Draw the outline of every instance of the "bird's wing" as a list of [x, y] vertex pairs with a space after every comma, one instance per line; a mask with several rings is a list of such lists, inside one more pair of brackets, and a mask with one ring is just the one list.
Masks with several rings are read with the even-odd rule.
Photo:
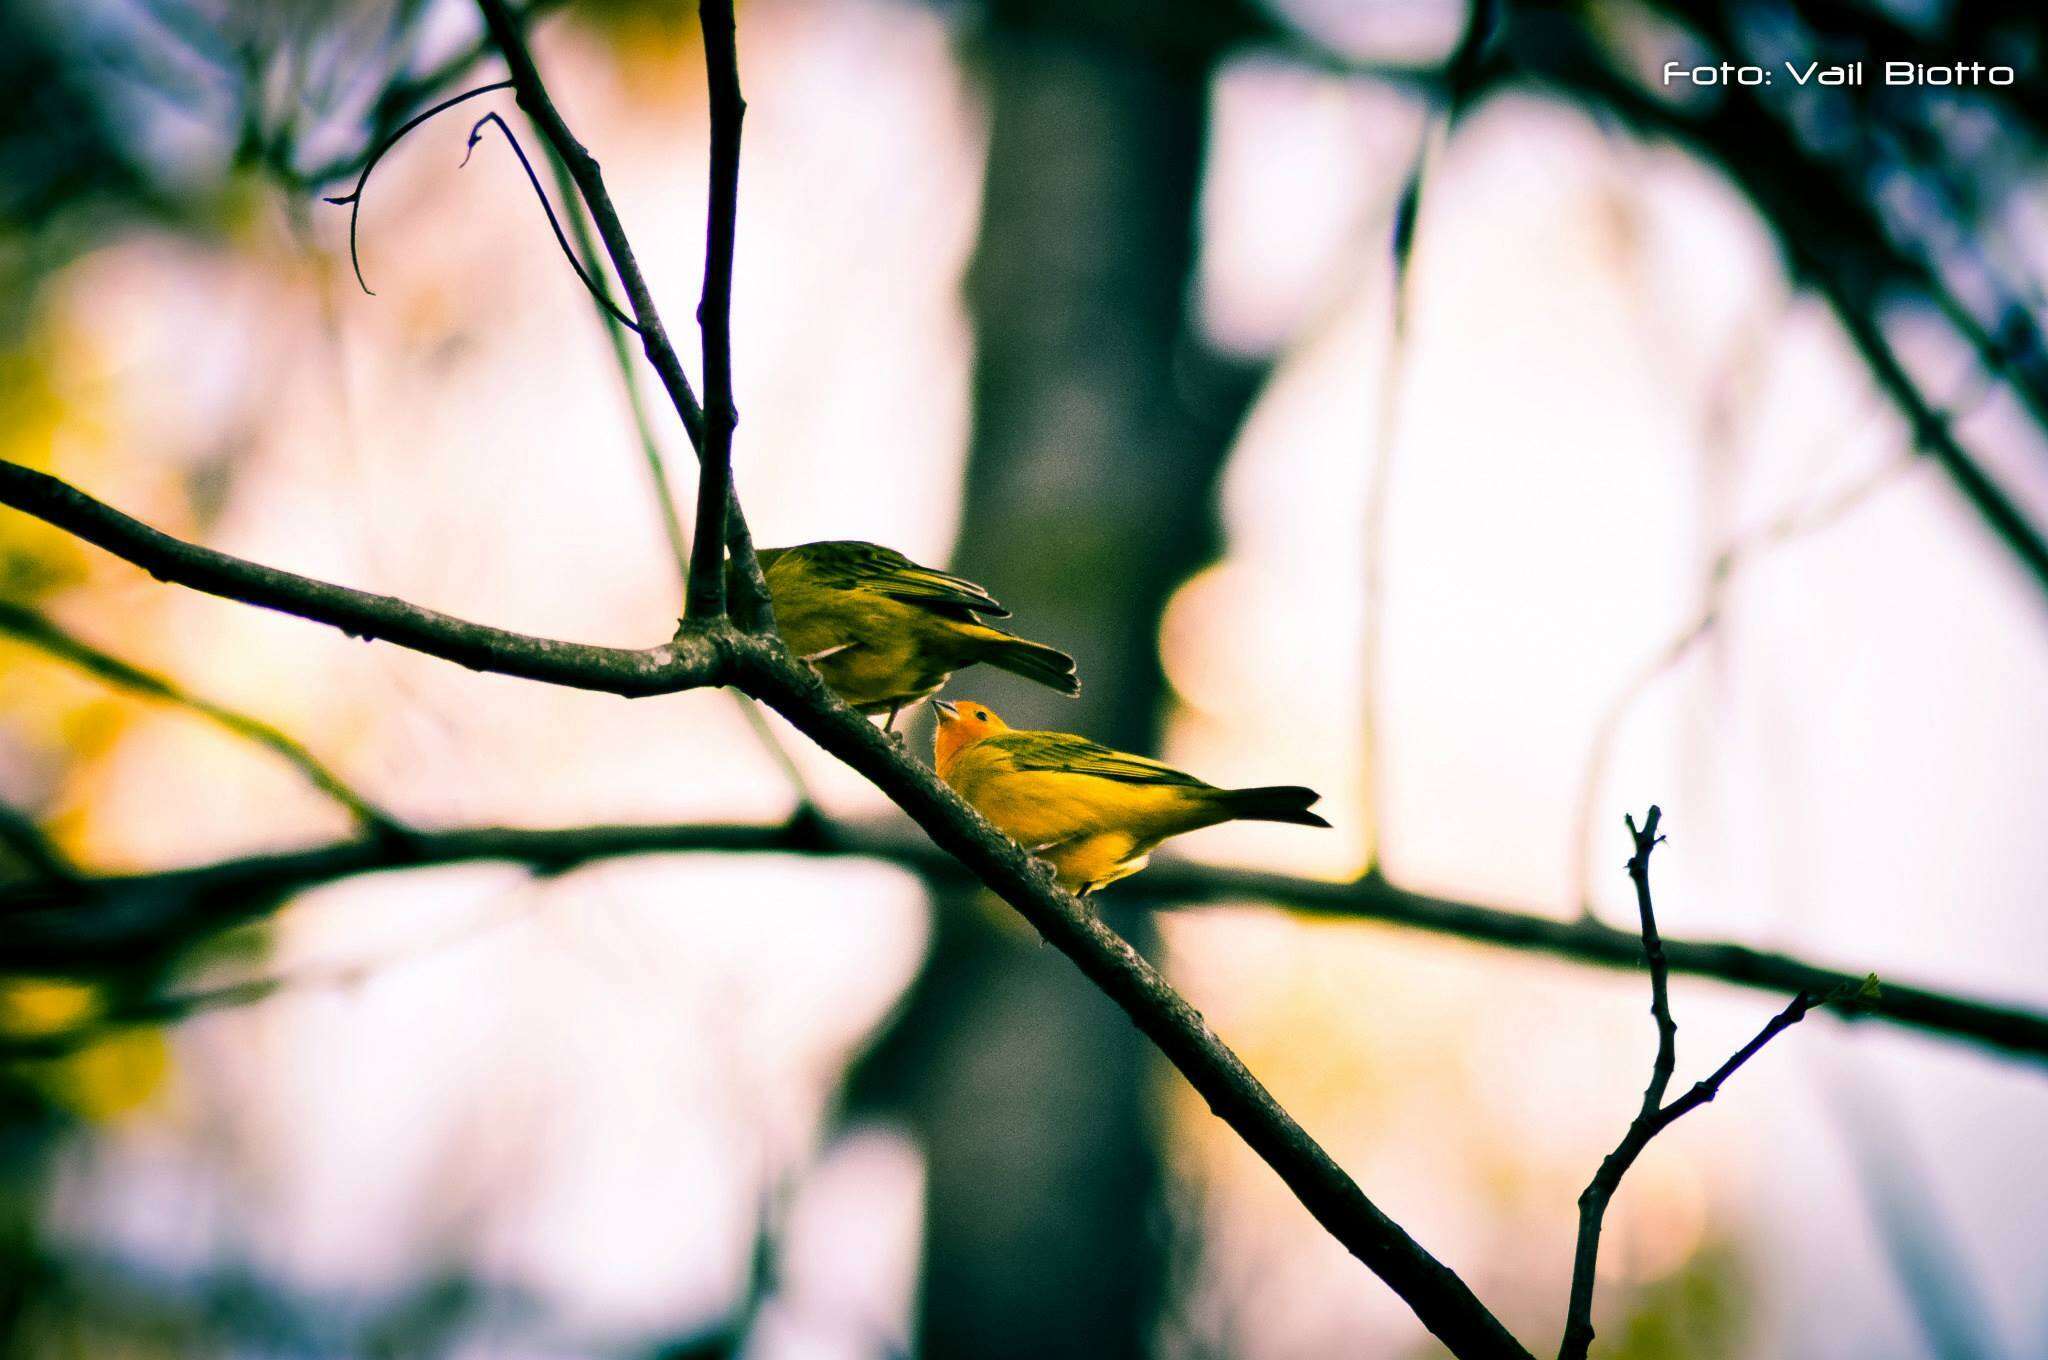
[[1112, 749], [1077, 735], [1048, 732], [1009, 732], [984, 739], [1008, 753], [1015, 768], [1080, 774], [1136, 784], [1207, 787], [1205, 781], [1159, 762]]
[[903, 602], [996, 617], [1007, 617], [1010, 612], [978, 584], [956, 575], [921, 566], [897, 551], [863, 541], [830, 541], [803, 545], [786, 551], [801, 554], [806, 566], [819, 583], [842, 588], [864, 588]]

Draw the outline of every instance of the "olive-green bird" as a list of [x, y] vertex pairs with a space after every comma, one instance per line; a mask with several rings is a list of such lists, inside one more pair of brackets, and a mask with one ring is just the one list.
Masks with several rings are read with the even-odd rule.
[[887, 714], [890, 728], [900, 710], [936, 693], [956, 670], [983, 662], [1071, 696], [1079, 692], [1075, 662], [1062, 651], [1014, 636], [982, 620], [1008, 617], [1010, 612], [980, 586], [961, 577], [919, 565], [895, 550], [860, 541], [824, 541], [757, 551], [780, 633], [790, 650], [815, 666], [827, 686], [849, 705], [867, 714]]
[[1086, 895], [1146, 867], [1151, 851], [1165, 838], [1234, 820], [1260, 820], [1327, 828], [1329, 823], [1309, 809], [1320, 795], [1305, 786], [1222, 789], [1160, 762], [1120, 752], [1071, 733], [1014, 730], [983, 703], [935, 701], [940, 721], [935, 737], [934, 765], [942, 779], [1002, 831], [1052, 865], [1063, 888]]

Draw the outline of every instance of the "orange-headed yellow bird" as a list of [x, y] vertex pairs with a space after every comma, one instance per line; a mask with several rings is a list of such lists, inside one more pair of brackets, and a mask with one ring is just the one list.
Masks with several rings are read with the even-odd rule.
[[1015, 730], [981, 703], [934, 701], [940, 719], [935, 740], [935, 768], [942, 779], [1001, 830], [1054, 866], [1062, 887], [1086, 895], [1146, 867], [1151, 850], [1168, 837], [1233, 820], [1261, 820], [1328, 828], [1329, 823], [1308, 809], [1320, 795], [1299, 785], [1225, 790], [1153, 760], [1115, 751], [1074, 734]]
[[890, 549], [859, 541], [823, 541], [757, 552], [782, 638], [793, 652], [813, 664], [829, 689], [864, 714], [888, 713], [891, 727], [899, 710], [936, 693], [957, 669], [982, 661], [1071, 696], [1080, 692], [1075, 663], [1068, 654], [1005, 632], [982, 621], [1010, 613], [979, 584], [923, 566]]

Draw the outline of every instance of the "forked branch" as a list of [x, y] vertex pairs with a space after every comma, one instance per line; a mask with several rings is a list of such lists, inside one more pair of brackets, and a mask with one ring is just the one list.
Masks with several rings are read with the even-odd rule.
[[[519, 21], [501, 0], [477, 0], [491, 38], [505, 60], [519, 104], [561, 160], [576, 185], [624, 291], [645, 352], [701, 460], [707, 453], [706, 419], [666, 329], [595, 158], [572, 133], [539, 75]], [[772, 613], [743, 512], [731, 492], [728, 472], [723, 540], [743, 595], [736, 616], [741, 625], [755, 632], [772, 627]]]
[[1651, 1011], [1659, 1038], [1651, 1075], [1638, 1111], [1618, 1145], [1605, 1158], [1579, 1199], [1579, 1221], [1567, 1316], [1558, 1360], [1585, 1360], [1595, 1334], [1591, 1319], [1597, 1261], [1605, 1213], [1622, 1179], [1653, 1138], [1678, 1119], [1714, 1099], [1731, 1075], [1780, 1033], [1801, 1021], [1818, 1004], [1852, 1005], [1876, 992], [1875, 976], [1825, 995], [1802, 990], [1754, 1036], [1710, 1075], [1673, 1101], [1665, 1100], [1675, 1069], [1677, 1027], [1669, 1006], [1669, 966], [1656, 920], [1649, 882], [1649, 862], [1660, 837], [1661, 809], [1652, 805], [1640, 827], [1631, 815], [1626, 821], [1635, 846], [1627, 866], [1638, 902], [1643, 949], [1651, 980]]

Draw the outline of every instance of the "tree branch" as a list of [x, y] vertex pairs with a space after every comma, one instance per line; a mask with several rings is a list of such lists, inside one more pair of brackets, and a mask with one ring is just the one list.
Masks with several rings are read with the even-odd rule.
[[[705, 418], [656, 307], [595, 158], [574, 136], [545, 88], [526, 43], [521, 24], [500, 0], [477, 0], [488, 30], [507, 65], [519, 104], [562, 161], [577, 186], [624, 290], [640, 331], [642, 346], [701, 459], [706, 449]], [[729, 496], [724, 538], [746, 595], [737, 621], [756, 632], [772, 626], [772, 618], [746, 522], [737, 500]]]
[[[1675, 1067], [1676, 1025], [1670, 1011], [1668, 990], [1669, 968], [1656, 922], [1648, 875], [1650, 857], [1661, 838], [1657, 833], [1662, 811], [1653, 805], [1640, 828], [1631, 816], [1626, 819], [1635, 847], [1627, 868], [1637, 894], [1643, 951], [1651, 977], [1651, 1009], [1658, 1035], [1657, 1053], [1641, 1106], [1616, 1148], [1605, 1158], [1579, 1199], [1579, 1221], [1567, 1317], [1558, 1360], [1585, 1360], [1594, 1336], [1591, 1314], [1599, 1247], [1605, 1213], [1625, 1174], [1654, 1137], [1684, 1115], [1713, 1100], [1731, 1075], [1781, 1032], [1799, 1022], [1824, 998], [1804, 990], [1707, 1078], [1667, 1105], [1665, 1098]], [[1826, 999], [1847, 1004], [1876, 991], [1874, 975], [1832, 994]]]
[[1054, 887], [1050, 868], [998, 831], [925, 768], [908, 760], [891, 738], [831, 696], [813, 670], [790, 659], [786, 650], [750, 637], [739, 640], [743, 686], [892, 799], [941, 847], [1008, 903], [1131, 1018], [1223, 1121], [1275, 1172], [1324, 1228], [1393, 1289], [1432, 1333], [1458, 1357], [1526, 1357], [1528, 1353], [1455, 1275], [1380, 1210], [1307, 1132], [1300, 1127], [1196, 1012], [1136, 951], [1081, 901]]
[[1675, 1069], [1676, 1024], [1670, 1010], [1668, 991], [1669, 969], [1656, 923], [1648, 875], [1650, 857], [1661, 838], [1657, 832], [1662, 810], [1653, 804], [1639, 829], [1631, 815], [1624, 818], [1634, 842], [1634, 852], [1626, 865], [1638, 902], [1643, 948], [1651, 979], [1651, 1012], [1659, 1037], [1651, 1078], [1641, 1103], [1644, 1117], [1659, 1109]]
[[698, 316], [702, 338], [705, 395], [705, 431], [685, 617], [714, 618], [725, 614], [725, 507], [732, 498], [731, 454], [737, 415], [732, 386], [730, 320], [742, 127], [746, 105], [739, 84], [732, 0], [702, 0], [698, 9], [703, 32], [710, 107], [710, 169], [703, 284]]
[[[412, 831], [401, 841], [347, 840], [295, 851], [248, 856], [191, 867], [85, 879], [74, 884], [0, 887], [0, 970], [89, 972], [153, 950], [171, 949], [268, 911], [294, 891], [363, 874], [463, 862], [512, 862], [552, 873], [627, 856], [703, 852], [864, 858], [893, 863], [934, 881], [973, 881], [956, 859], [888, 822], [829, 823], [803, 815], [784, 824], [688, 824], [598, 825], [557, 829], [474, 827]], [[1642, 965], [1641, 937], [1629, 931], [1413, 893], [1380, 878], [1344, 883], [1289, 877], [1164, 858], [1117, 890], [1123, 898], [1169, 909], [1260, 903], [1323, 919], [1376, 923], [1555, 957], [1580, 965], [1632, 970]], [[1873, 1018], [2039, 1063], [2048, 1060], [2048, 1017], [2023, 1008], [1887, 981], [1881, 995], [1839, 1012], [1844, 1019]], [[1804, 990], [1825, 995], [1856, 984], [1864, 974], [1730, 943], [1662, 938], [1670, 971], [1777, 994]]]
[[585, 645], [529, 636], [455, 618], [391, 597], [363, 592], [254, 563], [172, 537], [127, 516], [52, 476], [0, 459], [0, 503], [15, 507], [131, 562], [164, 581], [332, 626], [358, 638], [384, 640], [473, 669], [578, 688], [638, 697], [726, 683], [730, 668], [719, 637], [711, 633], [682, 634], [664, 645], [638, 650]]

